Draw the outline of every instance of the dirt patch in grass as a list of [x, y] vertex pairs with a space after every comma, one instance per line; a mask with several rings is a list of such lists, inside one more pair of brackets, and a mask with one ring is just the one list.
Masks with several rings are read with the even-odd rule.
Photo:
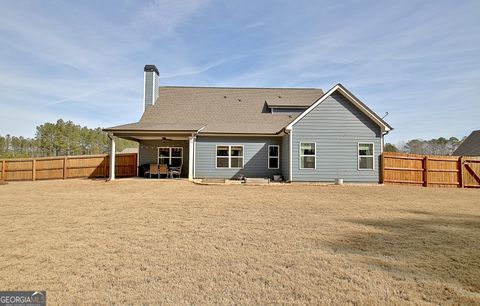
[[5, 290], [47, 290], [48, 299], [51, 304], [266, 304], [480, 304], [480, 190], [445, 189], [387, 186], [319, 186], [297, 185], [275, 186], [202, 186], [183, 181], [136, 180], [129, 179], [110, 182], [83, 180], [22, 182], [8, 184], [0, 189], [0, 289]]

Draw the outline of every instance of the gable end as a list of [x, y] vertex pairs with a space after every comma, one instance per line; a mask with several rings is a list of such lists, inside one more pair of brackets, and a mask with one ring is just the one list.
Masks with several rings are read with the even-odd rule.
[[368, 117], [376, 124], [381, 128], [382, 133], [384, 133], [392, 130], [393, 128], [389, 125], [381, 118], [374, 112], [370, 109], [362, 102], [351, 93], [341, 84], [337, 84], [327, 92], [295, 119], [291, 123], [286, 126], [286, 130], [292, 130], [293, 126], [324, 101], [334, 93], [338, 92]]

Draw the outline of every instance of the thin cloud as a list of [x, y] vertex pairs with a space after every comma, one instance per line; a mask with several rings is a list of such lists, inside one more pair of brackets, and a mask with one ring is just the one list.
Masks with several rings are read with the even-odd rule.
[[[120, 2], [105, 11], [98, 6], [81, 2], [58, 4], [13, 1], [1, 2], [0, 37], [0, 107], [9, 106], [11, 119], [0, 116], [0, 132], [33, 130], [34, 124], [57, 117], [106, 126], [139, 120], [142, 110], [143, 64], [156, 64], [160, 71], [160, 83], [220, 86], [279, 86], [329, 88], [339, 82], [344, 84], [378, 113], [391, 112], [387, 119], [395, 128], [386, 141], [395, 141], [418, 137], [462, 136], [479, 126], [480, 109], [476, 98], [480, 93], [478, 86], [480, 82], [480, 37], [476, 31], [480, 26], [480, 2], [464, 1], [454, 4], [448, 1], [413, 3], [406, 1], [328, 2], [236, 3], [186, 0], [178, 1]], [[425, 124], [420, 131], [414, 124], [420, 120]]]
[[135, 29], [139, 29], [148, 33], [150, 39], [163, 35], [171, 34], [178, 26], [184, 23], [195, 14], [210, 3], [210, 0], [187, 0], [183, 1], [171, 0], [153, 0], [155, 1], [150, 1], [137, 12], [132, 20], [132, 24]]

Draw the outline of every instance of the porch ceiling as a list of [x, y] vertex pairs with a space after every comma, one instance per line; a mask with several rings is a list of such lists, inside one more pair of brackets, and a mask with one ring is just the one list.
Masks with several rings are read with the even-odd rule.
[[120, 138], [134, 141], [139, 142], [145, 140], [188, 140], [190, 136], [191, 138], [192, 132], [186, 133], [179, 133], [157, 132], [132, 132], [124, 131], [120, 132], [116, 131], [118, 132], [113, 132], [113, 135]]

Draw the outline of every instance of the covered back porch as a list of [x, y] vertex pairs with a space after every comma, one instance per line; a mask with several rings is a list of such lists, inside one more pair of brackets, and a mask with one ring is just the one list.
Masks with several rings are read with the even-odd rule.
[[[139, 146], [139, 159], [138, 161], [139, 169], [148, 169], [150, 164], [155, 164], [157, 165], [164, 164], [171, 168], [180, 168], [180, 177], [193, 180], [194, 166], [194, 154], [196, 133], [190, 131], [186, 132], [146, 131], [109, 131], [110, 145], [110, 155], [115, 157], [115, 144], [116, 138], [121, 138], [133, 141], [138, 142]], [[109, 180], [115, 180], [115, 158], [110, 158], [110, 167]], [[140, 177], [143, 173], [138, 173]]]

